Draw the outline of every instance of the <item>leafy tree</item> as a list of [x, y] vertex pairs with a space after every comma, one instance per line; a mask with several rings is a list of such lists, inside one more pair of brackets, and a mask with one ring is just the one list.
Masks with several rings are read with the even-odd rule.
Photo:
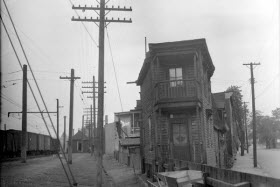
[[[239, 87], [237, 86], [231, 86], [225, 91], [233, 93], [232, 96], [233, 119], [235, 120], [237, 133], [238, 133], [238, 137], [241, 143], [241, 154], [243, 157], [244, 153], [245, 137], [243, 121], [244, 119], [244, 110], [241, 91]], [[236, 143], [238, 144], [237, 141]]]
[[[264, 116], [260, 111], [256, 111], [256, 123], [257, 137], [259, 141], [260, 144], [265, 144], [267, 149], [274, 148], [276, 148], [276, 142], [278, 138], [280, 138], [280, 113], [280, 109], [278, 108], [272, 111], [272, 117], [270, 116]], [[252, 120], [249, 126], [252, 130]], [[249, 137], [252, 138], [252, 133], [250, 133]]]
[[276, 120], [280, 120], [280, 108], [276, 108], [275, 110], [272, 110], [272, 116], [275, 117]]

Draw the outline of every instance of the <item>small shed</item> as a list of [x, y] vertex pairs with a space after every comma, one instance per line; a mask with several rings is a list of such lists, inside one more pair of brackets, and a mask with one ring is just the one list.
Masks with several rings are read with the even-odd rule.
[[82, 133], [82, 131], [78, 130], [78, 131], [72, 138], [72, 152], [74, 153], [85, 152], [89, 152], [89, 139], [87, 135]]

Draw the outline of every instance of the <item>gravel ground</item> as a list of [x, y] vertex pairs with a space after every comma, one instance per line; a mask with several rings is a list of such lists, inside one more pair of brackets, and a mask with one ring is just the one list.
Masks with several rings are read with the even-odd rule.
[[[12, 187], [15, 186], [69, 186], [69, 183], [58, 158], [59, 157], [53, 156], [48, 157], [38, 158], [27, 160], [27, 163], [22, 163], [19, 161], [7, 162], [1, 163], [1, 186], [5, 187], [6, 186]], [[103, 159], [104, 170], [103, 175], [103, 186], [137, 186], [137, 178], [132, 169], [120, 164], [110, 156], [105, 155]], [[73, 155], [73, 164], [70, 165], [73, 174], [79, 186], [94, 186], [96, 179], [96, 159], [89, 154], [83, 153], [77, 153]], [[64, 159], [61, 160], [65, 163]]]

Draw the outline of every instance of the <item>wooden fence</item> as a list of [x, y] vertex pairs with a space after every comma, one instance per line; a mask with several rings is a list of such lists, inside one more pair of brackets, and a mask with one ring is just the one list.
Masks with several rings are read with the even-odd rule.
[[[193, 170], [198, 170], [206, 173], [211, 180], [212, 182], [216, 180], [218, 183], [223, 184], [221, 183], [227, 184], [225, 183], [232, 184], [236, 184], [240, 183], [249, 182], [251, 187], [280, 187], [280, 179], [269, 177], [251, 174], [225, 169], [218, 168], [206, 165], [190, 162], [170, 159], [170, 166], [169, 170], [171, 170], [183, 168], [187, 168]], [[226, 185], [218, 185], [221, 186], [228, 186]], [[212, 185], [215, 186], [217, 185]]]

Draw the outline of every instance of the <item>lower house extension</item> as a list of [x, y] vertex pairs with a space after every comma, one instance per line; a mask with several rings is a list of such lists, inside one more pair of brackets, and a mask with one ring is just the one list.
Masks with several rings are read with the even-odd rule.
[[213, 166], [225, 165], [222, 157], [217, 155], [219, 143], [217, 139], [225, 133], [222, 129], [214, 128], [213, 119], [213, 99], [211, 89], [211, 78], [215, 69], [208, 50], [205, 39], [197, 39], [193, 40], [153, 44], [149, 44], [149, 49], [136, 82], [142, 92], [140, 92], [142, 115], [142, 120], [140, 134], [142, 166], [142, 171], [147, 173], [148, 176], [153, 176], [154, 173], [169, 170], [173, 167], [171, 163], [175, 160], [188, 161], [196, 163], [201, 163]]

